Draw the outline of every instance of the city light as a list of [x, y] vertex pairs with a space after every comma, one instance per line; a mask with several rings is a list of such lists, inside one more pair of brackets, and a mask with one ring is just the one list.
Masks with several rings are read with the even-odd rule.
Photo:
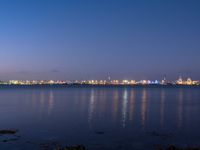
[[132, 86], [137, 85], [185, 85], [189, 86], [196, 85], [200, 85], [200, 82], [198, 81], [193, 80], [190, 78], [185, 79], [187, 80], [182, 79], [182, 77], [179, 77], [178, 80], [174, 81], [166, 81], [166, 79], [158, 80], [143, 80], [137, 81], [132, 79], [130, 80], [125, 79], [123, 80], [116, 80], [118, 79], [112, 80], [91, 80], [86, 80], [78, 81], [80, 80], [70, 81], [63, 81], [55, 80], [57, 81], [51, 80], [38, 80], [40, 81], [34, 80], [14, 80], [4, 81], [0, 81], [0, 85], [60, 85], [67, 84], [89, 85], [128, 85]]

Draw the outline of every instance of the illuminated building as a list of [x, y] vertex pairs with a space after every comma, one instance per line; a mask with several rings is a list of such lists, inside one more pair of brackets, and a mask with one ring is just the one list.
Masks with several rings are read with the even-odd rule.
[[127, 84], [129, 84], [128, 80], [123, 80], [122, 83], [126, 85]]
[[165, 76], [163, 80], [161, 80], [161, 84], [164, 85], [168, 84], [167, 83], [166, 78]]
[[142, 80], [142, 84], [148, 84], [148, 81], [146, 80]]
[[191, 79], [189, 77], [186, 82], [187, 85], [192, 85], [193, 83]]
[[136, 81], [135, 80], [131, 80], [130, 83], [130, 84], [135, 85], [136, 83]]
[[177, 79], [176, 84], [181, 85], [183, 84], [183, 79], [182, 81], [181, 75], [178, 80]]

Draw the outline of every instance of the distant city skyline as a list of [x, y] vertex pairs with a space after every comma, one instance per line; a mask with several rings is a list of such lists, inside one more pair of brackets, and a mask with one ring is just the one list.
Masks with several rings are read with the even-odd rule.
[[105, 80], [76, 80], [72, 81], [68, 80], [14, 80], [4, 81], [0, 81], [0, 85], [104, 85], [114, 85], [119, 86], [124, 85], [128, 85], [132, 86], [137, 85], [167, 85], [175, 85], [199, 86], [200, 84], [199, 80], [194, 80], [190, 78], [184, 79], [181, 77], [174, 81], [167, 80], [165, 77], [161, 80], [145, 80], [145, 79], [137, 81], [138, 80], [132, 79], [129, 80], [125, 79], [126, 80], [111, 79], [111, 77], [107, 77], [109, 78]]
[[170, 80], [176, 80], [180, 75], [184, 78], [190, 77], [195, 80], [200, 80], [200, 63], [199, 59], [200, 53], [200, 1], [177, 0], [175, 1], [161, 1], [157, 0], [153, 1], [108, 0], [94, 1], [90, 0], [86, 1], [60, 0], [56, 1], [50, 0], [46, 1], [36, 0], [16, 0], [2, 0], [0, 3], [0, 57], [0, 80], [10, 80], [14, 79], [19, 80], [77, 80], [106, 79], [110, 76], [113, 79], [133, 79], [137, 80], [148, 79], [153, 80], [157, 79], [161, 80], [165, 76]]

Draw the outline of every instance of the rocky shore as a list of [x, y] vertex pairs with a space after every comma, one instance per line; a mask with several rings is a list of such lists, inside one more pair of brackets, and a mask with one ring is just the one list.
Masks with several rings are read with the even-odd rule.
[[[66, 146], [64, 147], [60, 146], [57, 142], [52, 142], [48, 143], [41, 143], [40, 146], [43, 150], [87, 150], [87, 148], [85, 146], [81, 145]], [[0, 142], [5, 142], [3, 143], [10, 142], [11, 142], [19, 140], [21, 136], [16, 134], [19, 132], [15, 129], [3, 129], [5, 130], [0, 130], [0, 136], [2, 136], [7, 135], [11, 137], [4, 139], [1, 141]], [[182, 148], [174, 145], [170, 145], [166, 148], [161, 147], [163, 146], [158, 146], [154, 149], [157, 150], [200, 150], [200, 147], [188, 147]], [[148, 132], [146, 133], [152, 136], [158, 136], [164, 138], [168, 137], [172, 137], [175, 135], [171, 134], [164, 134], [158, 133], [154, 131], [155, 132]], [[98, 134], [104, 134], [104, 132], [100, 131], [99, 131], [95, 133]], [[30, 141], [26, 141], [26, 143], [33, 143]]]

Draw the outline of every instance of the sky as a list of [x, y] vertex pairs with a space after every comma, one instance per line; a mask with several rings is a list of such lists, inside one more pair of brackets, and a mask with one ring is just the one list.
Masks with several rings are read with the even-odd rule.
[[109, 75], [113, 79], [134, 79], [138, 80], [143, 79], [161, 79], [165, 76], [170, 80], [176, 79], [180, 76], [196, 79], [200, 79], [200, 1], [198, 0], [140, 0], [136, 1], [132, 0], [0, 0], [0, 80], [21, 79], [25, 80], [40, 79], [66, 80], [107, 79]]

